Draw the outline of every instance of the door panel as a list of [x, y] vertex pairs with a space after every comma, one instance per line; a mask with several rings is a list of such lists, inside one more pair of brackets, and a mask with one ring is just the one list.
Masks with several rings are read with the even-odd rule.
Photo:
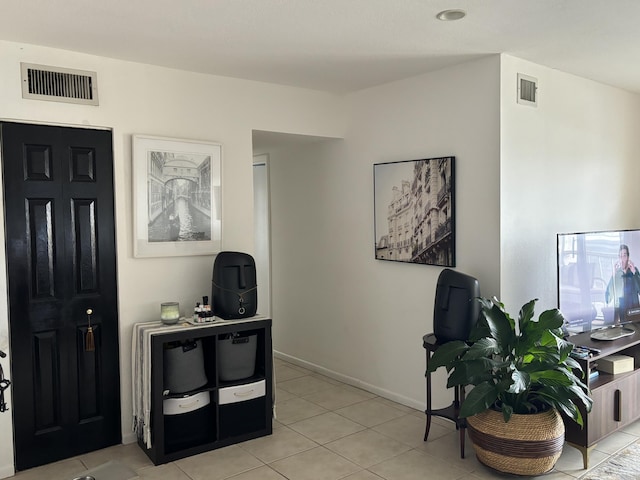
[[60, 398], [60, 389], [58, 383], [59, 374], [57, 366], [57, 360], [58, 356], [56, 336], [55, 332], [34, 333], [34, 368], [38, 373], [34, 381], [34, 395], [39, 399], [40, 407], [35, 412], [34, 430], [36, 434], [41, 434], [47, 430], [59, 428], [60, 423], [58, 398]]
[[[114, 225], [112, 139], [109, 131], [8, 123], [0, 123], [4, 181], [8, 279], [16, 462], [16, 469], [21, 470], [120, 443], [120, 411], [115, 233]], [[87, 349], [86, 341], [89, 324], [87, 309], [92, 309], [91, 319], [95, 349]]]

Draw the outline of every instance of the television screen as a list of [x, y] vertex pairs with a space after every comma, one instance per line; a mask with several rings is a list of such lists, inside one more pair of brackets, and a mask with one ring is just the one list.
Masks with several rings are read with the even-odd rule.
[[573, 334], [621, 324], [640, 321], [640, 230], [610, 231], [557, 234], [558, 291], [558, 307], [568, 321], [565, 327], [569, 334]]

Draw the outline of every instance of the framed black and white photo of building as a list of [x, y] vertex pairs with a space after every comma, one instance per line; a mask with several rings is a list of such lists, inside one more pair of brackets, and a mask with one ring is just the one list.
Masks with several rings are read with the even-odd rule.
[[375, 259], [382, 260], [455, 267], [455, 156], [374, 164]]
[[221, 166], [222, 146], [216, 143], [138, 135], [133, 135], [133, 142], [134, 242], [134, 257], [151, 257], [197, 255], [210, 255], [221, 251]]

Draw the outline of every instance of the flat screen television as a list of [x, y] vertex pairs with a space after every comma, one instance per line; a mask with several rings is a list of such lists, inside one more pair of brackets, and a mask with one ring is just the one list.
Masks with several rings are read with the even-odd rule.
[[557, 234], [557, 247], [558, 307], [566, 318], [565, 330], [572, 334], [640, 321], [640, 230], [618, 230]]

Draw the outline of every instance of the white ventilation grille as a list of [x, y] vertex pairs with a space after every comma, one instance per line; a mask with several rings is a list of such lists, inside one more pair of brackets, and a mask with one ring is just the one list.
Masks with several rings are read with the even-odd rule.
[[522, 74], [517, 74], [518, 87], [517, 96], [519, 104], [522, 104], [536, 107], [538, 94], [537, 95], [538, 85], [537, 87], [538, 79]]
[[93, 72], [40, 65], [21, 63], [22, 85], [22, 98], [90, 105], [98, 105], [97, 84], [97, 74]]

